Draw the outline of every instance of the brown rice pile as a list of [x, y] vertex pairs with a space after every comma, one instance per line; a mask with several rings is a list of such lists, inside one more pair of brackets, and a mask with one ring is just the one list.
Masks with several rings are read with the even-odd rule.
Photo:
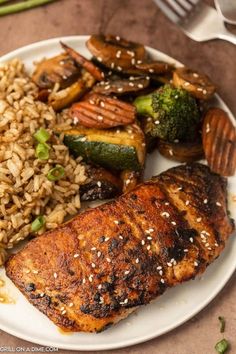
[[[19, 60], [15, 59], [4, 65], [0, 65], [0, 265], [3, 265], [7, 257], [7, 250], [12, 248], [19, 242], [31, 234], [31, 223], [38, 215], [44, 215], [46, 222], [44, 226], [38, 233], [39, 234], [48, 229], [54, 228], [64, 221], [65, 217], [76, 214], [80, 207], [79, 187], [86, 179], [84, 166], [80, 164], [81, 158], [75, 159], [69, 155], [68, 149], [62, 142], [63, 136], [58, 137], [53, 134], [53, 128], [58, 122], [56, 114], [51, 107], [35, 99], [37, 92], [37, 88], [25, 71], [23, 63]], [[33, 136], [36, 131], [42, 127], [48, 130], [51, 136], [49, 143], [51, 147], [49, 160], [40, 160], [35, 157], [35, 149], [36, 141]], [[65, 172], [65, 176], [56, 182], [49, 181], [46, 176], [49, 170], [57, 164], [63, 165]]]

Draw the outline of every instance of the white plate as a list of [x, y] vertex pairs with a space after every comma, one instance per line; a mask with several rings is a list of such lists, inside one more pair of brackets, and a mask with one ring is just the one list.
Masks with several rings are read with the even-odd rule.
[[[52, 346], [64, 349], [88, 351], [86, 350], [106, 350], [124, 347], [143, 342], [167, 332], [175, 328], [189, 319], [200, 311], [215, 297], [224, 286], [236, 268], [236, 242], [234, 234], [228, 242], [225, 250], [218, 260], [208, 268], [203, 277], [199, 278], [167, 291], [163, 296], [147, 306], [140, 308], [137, 312], [115, 326], [99, 334], [92, 334], [78, 333], [70, 335], [64, 335], [59, 332], [56, 326], [30, 304], [7, 278], [6, 290], [17, 300], [15, 305], [0, 305], [0, 328], [13, 335], [32, 342], [47, 346]], [[2, 57], [0, 62], [6, 61], [16, 57], [20, 58], [25, 62], [27, 69], [31, 70], [33, 61], [52, 56], [60, 52], [59, 39], [55, 38], [37, 43], [21, 48]], [[148, 157], [146, 173], [146, 179], [177, 164], [160, 157], [156, 151]], [[85, 46], [87, 35], [59, 38], [73, 47], [86, 56], [90, 56]], [[236, 203], [232, 202], [233, 190], [236, 191], [236, 177], [231, 177], [229, 181], [229, 196], [230, 202], [229, 207], [231, 211], [232, 217], [236, 218]], [[175, 60], [156, 50], [147, 48], [153, 57], [180, 65]], [[217, 105], [230, 112], [221, 99], [217, 97]], [[4, 271], [0, 269], [0, 277], [4, 277]]]

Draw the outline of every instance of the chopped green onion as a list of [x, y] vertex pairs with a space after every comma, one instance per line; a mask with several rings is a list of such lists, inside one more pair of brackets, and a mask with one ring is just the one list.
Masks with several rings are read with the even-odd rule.
[[41, 129], [37, 130], [35, 134], [34, 133], [34, 138], [40, 143], [45, 143], [50, 137], [50, 133], [49, 135], [48, 131], [43, 128], [39, 128]]
[[49, 151], [50, 147], [47, 144], [43, 143], [39, 143], [36, 147], [36, 152], [35, 154], [38, 159], [43, 160], [48, 160], [49, 156]]
[[220, 322], [220, 331], [222, 334], [225, 330], [225, 321], [224, 317], [219, 316], [218, 318]]
[[215, 348], [218, 354], [222, 354], [226, 353], [226, 352], [229, 348], [229, 344], [227, 340], [226, 339], [222, 339], [222, 340], [218, 342], [215, 346]]
[[56, 165], [56, 167], [51, 169], [48, 173], [47, 175], [47, 179], [50, 181], [57, 181], [62, 178], [65, 174], [65, 172], [64, 168], [60, 165]]
[[32, 222], [31, 226], [31, 230], [32, 232], [36, 232], [40, 230], [44, 225], [45, 224], [45, 220], [44, 216], [39, 216]]

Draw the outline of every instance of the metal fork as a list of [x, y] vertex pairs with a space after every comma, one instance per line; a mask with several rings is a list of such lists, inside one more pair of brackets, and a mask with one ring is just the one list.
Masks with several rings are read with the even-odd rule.
[[153, 0], [171, 21], [178, 25], [184, 32], [187, 35], [192, 39], [199, 42], [204, 41], [215, 39], [221, 39], [226, 40], [236, 45], [236, 36], [231, 33], [226, 29], [222, 20], [220, 16], [214, 8], [205, 4], [202, 0]]

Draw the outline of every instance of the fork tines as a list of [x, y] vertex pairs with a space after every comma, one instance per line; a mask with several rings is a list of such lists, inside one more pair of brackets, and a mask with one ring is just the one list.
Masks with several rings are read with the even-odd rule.
[[177, 23], [188, 15], [199, 1], [200, 0], [154, 0], [160, 8], [166, 15], [170, 20], [176, 23]]

